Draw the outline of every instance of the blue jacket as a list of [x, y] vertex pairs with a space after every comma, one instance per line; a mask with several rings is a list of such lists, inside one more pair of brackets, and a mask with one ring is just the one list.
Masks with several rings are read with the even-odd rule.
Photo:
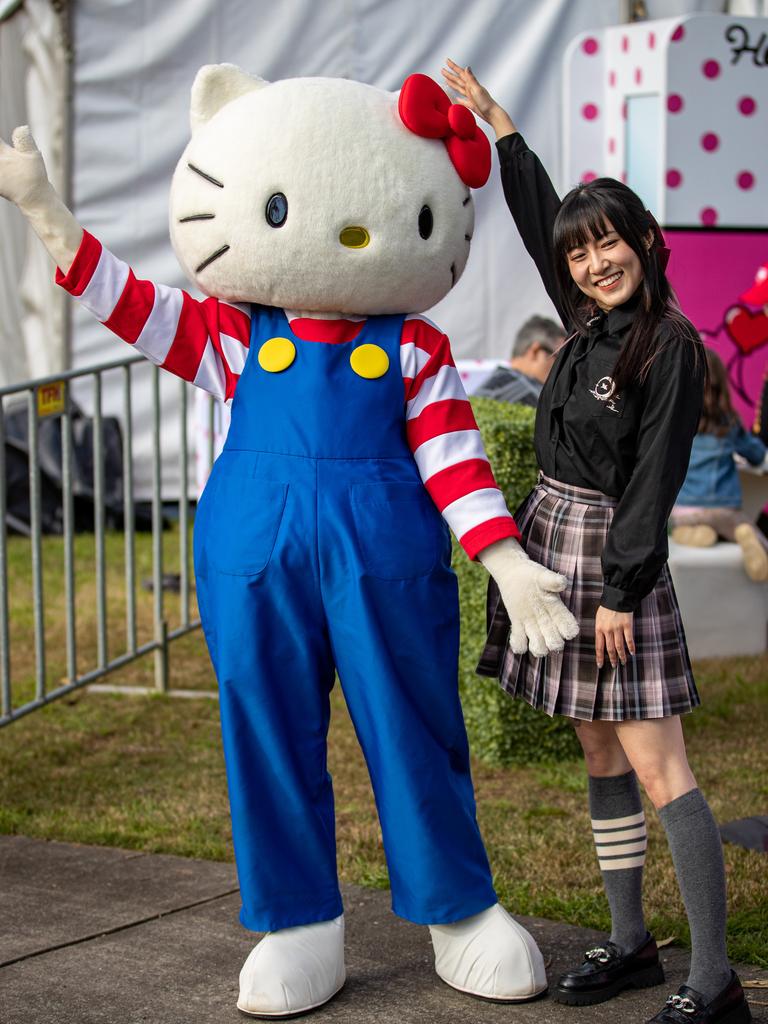
[[733, 454], [738, 453], [754, 465], [759, 465], [766, 457], [766, 447], [758, 437], [749, 433], [739, 422], [724, 436], [699, 432], [694, 439], [687, 474], [677, 498], [676, 505], [691, 506], [740, 508], [742, 503], [741, 487]]

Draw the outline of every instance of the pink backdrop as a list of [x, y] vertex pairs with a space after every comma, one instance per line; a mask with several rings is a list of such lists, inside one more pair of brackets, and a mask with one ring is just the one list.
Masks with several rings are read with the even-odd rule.
[[752, 286], [757, 269], [768, 260], [768, 232], [708, 231], [688, 231], [665, 228], [664, 233], [671, 251], [668, 273], [684, 312], [700, 331], [706, 343], [718, 353], [728, 367], [734, 404], [749, 430], [752, 426], [756, 407], [768, 363], [768, 317], [765, 310], [739, 302], [739, 295]]

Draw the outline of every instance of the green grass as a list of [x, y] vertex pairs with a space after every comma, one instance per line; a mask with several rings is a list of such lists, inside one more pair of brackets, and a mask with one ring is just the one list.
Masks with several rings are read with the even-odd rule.
[[[216, 701], [119, 696], [77, 692], [0, 730], [0, 832], [216, 859], [231, 859], [232, 851]], [[608, 913], [590, 835], [584, 766], [579, 760], [504, 768], [474, 762], [479, 817], [501, 899], [511, 910], [604, 929], [608, 924]], [[720, 822], [768, 811], [768, 657], [701, 663], [695, 667], [704, 707], [684, 719], [691, 765]], [[386, 866], [367, 773], [338, 686], [334, 691], [329, 760], [336, 790], [340, 874], [346, 881], [386, 889]], [[734, 959], [768, 967], [768, 895], [766, 854], [725, 846], [729, 891], [729, 950]], [[688, 943], [687, 927], [663, 833], [653, 810], [647, 806], [650, 840], [645, 889], [649, 922], [657, 935]], [[15, 650], [14, 666], [28, 689], [33, 663], [29, 633], [32, 613], [22, 603], [28, 588], [26, 542], [15, 538], [11, 545], [11, 591]], [[214, 679], [199, 632], [171, 649], [172, 684], [189, 688], [212, 688]], [[120, 539], [110, 537], [110, 645], [116, 653], [124, 634], [121, 610], [122, 565]], [[51, 591], [48, 621], [54, 639], [63, 635], [60, 618], [60, 542], [52, 539], [45, 544], [46, 575]], [[83, 668], [94, 650], [92, 586], [86, 566], [79, 573], [79, 623]], [[118, 674], [119, 680], [152, 686], [152, 661], [146, 658]], [[140, 593], [140, 634], [151, 637], [151, 595]], [[140, 538], [142, 575], [151, 575], [147, 538]], [[166, 538], [170, 572], [179, 536], [170, 532]], [[169, 618], [178, 617], [178, 598], [168, 596]], [[77, 539], [86, 563], [90, 537]], [[62, 641], [52, 662], [63, 663]]]
[[[30, 543], [26, 538], [10, 537], [8, 545], [8, 565], [11, 647], [12, 703], [17, 708], [35, 696], [34, 615]], [[46, 644], [46, 679], [49, 692], [66, 681], [66, 644], [63, 542], [61, 538], [46, 537], [42, 546], [43, 598]], [[97, 591], [95, 579], [95, 552], [93, 535], [82, 534], [75, 537], [75, 606], [77, 669], [81, 675], [97, 666]], [[105, 540], [107, 611], [107, 650], [109, 659], [127, 652], [127, 641], [124, 540], [122, 534], [107, 532]], [[154, 637], [153, 596], [141, 583], [152, 579], [152, 551], [150, 534], [138, 534], [135, 540], [137, 645], [152, 641]], [[182, 688], [214, 688], [208, 665], [199, 666], [194, 655], [200, 645], [190, 638], [176, 640], [177, 660], [172, 665], [171, 685]], [[151, 659], [143, 659], [104, 681], [153, 686]], [[180, 537], [178, 528], [165, 531], [163, 538], [163, 567], [165, 573], [178, 573], [180, 564]], [[170, 630], [181, 624], [181, 603], [179, 594], [164, 592], [165, 617]], [[193, 589], [190, 604], [190, 619], [198, 617]]]

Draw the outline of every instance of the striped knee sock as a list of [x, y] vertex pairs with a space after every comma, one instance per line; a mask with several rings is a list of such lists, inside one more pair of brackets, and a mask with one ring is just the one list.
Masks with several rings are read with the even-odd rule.
[[642, 880], [647, 838], [645, 820], [635, 773], [631, 771], [621, 776], [589, 778], [589, 804], [596, 850], [611, 914], [612, 927], [610, 940], [627, 953], [642, 943], [647, 933], [642, 908]]

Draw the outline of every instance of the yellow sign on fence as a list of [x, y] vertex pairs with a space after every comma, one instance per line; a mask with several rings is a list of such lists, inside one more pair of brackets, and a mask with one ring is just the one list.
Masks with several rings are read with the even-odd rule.
[[37, 409], [39, 417], [45, 417], [62, 414], [65, 410], [66, 400], [66, 382], [61, 380], [38, 386], [37, 392]]

